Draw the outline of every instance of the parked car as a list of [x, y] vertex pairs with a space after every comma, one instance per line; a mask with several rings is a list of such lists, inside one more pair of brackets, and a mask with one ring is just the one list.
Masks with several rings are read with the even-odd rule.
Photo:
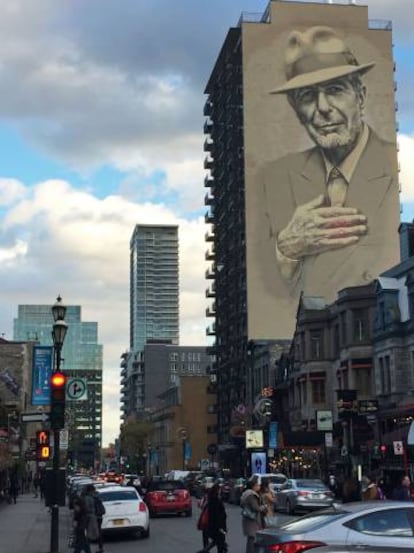
[[370, 501], [364, 502], [349, 503], [332, 507], [312, 513], [287, 523], [278, 528], [270, 528], [260, 531], [256, 534], [255, 553], [285, 552], [340, 553], [349, 553], [353, 551], [368, 551], [372, 553], [388, 553], [408, 551], [413, 551], [414, 529], [414, 503], [390, 501]]
[[276, 506], [277, 510], [283, 510], [290, 514], [294, 514], [295, 511], [302, 510], [313, 510], [331, 506], [334, 502], [335, 498], [331, 490], [324, 484], [322, 480], [316, 479], [289, 479], [276, 494]]
[[194, 486], [194, 494], [197, 499], [201, 499], [203, 496], [207, 488], [211, 488], [216, 481], [217, 481], [216, 477], [212, 476], [203, 476], [195, 481]]
[[139, 537], [148, 538], [150, 534], [149, 515], [147, 506], [134, 487], [114, 485], [113, 487], [108, 485], [97, 489], [98, 494], [104, 505], [106, 511], [103, 517], [102, 524], [102, 533], [124, 532], [127, 531], [135, 533]]
[[199, 471], [190, 471], [188, 475], [183, 479], [184, 484], [185, 484], [190, 494], [191, 495], [195, 495], [195, 488], [196, 480], [202, 476], [202, 473]]
[[228, 502], [231, 504], [239, 505], [241, 496], [244, 491], [245, 491], [246, 487], [246, 479], [241, 477], [239, 478], [231, 479], [230, 483], [230, 487], [228, 497]]
[[87, 485], [94, 484], [94, 480], [88, 477], [88, 478], [75, 479], [67, 490], [68, 499], [68, 503], [69, 509], [73, 509], [74, 502], [76, 498], [80, 496]]
[[151, 518], [152, 517], [163, 514], [174, 514], [179, 515], [184, 514], [188, 517], [192, 516], [192, 500], [189, 492], [181, 480], [151, 480], [148, 484], [145, 496], [145, 500], [147, 504]]
[[254, 475], [258, 477], [260, 483], [263, 478], [266, 478], [268, 480], [270, 489], [276, 494], [280, 490], [287, 484], [288, 478], [285, 474], [281, 473], [267, 473], [263, 474], [255, 473]]

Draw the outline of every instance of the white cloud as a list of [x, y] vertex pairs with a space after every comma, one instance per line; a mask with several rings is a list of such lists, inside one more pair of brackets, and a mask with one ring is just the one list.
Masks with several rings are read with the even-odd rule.
[[2, 287], [2, 307], [0, 315], [0, 331], [10, 326], [20, 303], [52, 303], [59, 292], [67, 304], [82, 305], [82, 319], [97, 321], [99, 325], [99, 341], [104, 345], [105, 389], [105, 408], [106, 418], [105, 435], [109, 436], [113, 429], [113, 419], [117, 420], [118, 412], [113, 411], [119, 400], [119, 371], [120, 355], [129, 345], [129, 241], [135, 225], [150, 223], [157, 224], [170, 223], [179, 224], [180, 272], [181, 299], [180, 304], [181, 328], [181, 343], [202, 345], [205, 339], [204, 326], [205, 301], [204, 294], [204, 222], [202, 218], [195, 220], [180, 219], [166, 206], [151, 204], [137, 204], [115, 196], [99, 199], [86, 192], [74, 189], [67, 181], [49, 181], [39, 183], [31, 189], [30, 197], [17, 200], [0, 223], [0, 237], [6, 232], [13, 245], [9, 247], [2, 247], [0, 238], [0, 261], [13, 260], [12, 279], [8, 263], [0, 263], [0, 282], [5, 283]]
[[20, 182], [15, 179], [0, 178], [0, 206], [6, 206], [11, 204], [17, 200], [23, 198], [26, 194], [26, 189]]

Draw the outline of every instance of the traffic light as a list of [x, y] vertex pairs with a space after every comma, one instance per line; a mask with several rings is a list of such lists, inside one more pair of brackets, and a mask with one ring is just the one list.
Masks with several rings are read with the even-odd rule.
[[51, 376], [51, 407], [50, 416], [51, 428], [54, 430], [59, 430], [65, 427], [65, 409], [66, 377], [61, 371], [54, 371]]
[[387, 451], [387, 446], [383, 444], [383, 445], [380, 446], [380, 450], [382, 458], [384, 459], [386, 457]]
[[51, 455], [50, 440], [50, 435], [49, 431], [41, 431], [36, 431], [36, 456], [38, 460], [44, 461], [49, 459]]

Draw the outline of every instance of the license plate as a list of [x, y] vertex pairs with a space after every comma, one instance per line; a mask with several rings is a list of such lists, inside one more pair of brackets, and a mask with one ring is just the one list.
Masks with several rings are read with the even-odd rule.
[[174, 499], [174, 496], [167, 496], [167, 501], [174, 501], [175, 497]]
[[115, 526], [122, 526], [124, 524], [124, 520], [122, 519], [116, 519], [112, 521]]

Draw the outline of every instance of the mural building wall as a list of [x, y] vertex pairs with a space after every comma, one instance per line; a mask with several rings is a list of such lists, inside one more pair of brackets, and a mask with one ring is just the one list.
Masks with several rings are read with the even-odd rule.
[[293, 333], [299, 295], [323, 297], [331, 303], [341, 288], [368, 283], [383, 271], [399, 261], [399, 194], [391, 29], [385, 22], [368, 22], [368, 8], [363, 6], [298, 3], [272, 1], [268, 23], [242, 23], [246, 210], [248, 309], [248, 339], [290, 338]]

